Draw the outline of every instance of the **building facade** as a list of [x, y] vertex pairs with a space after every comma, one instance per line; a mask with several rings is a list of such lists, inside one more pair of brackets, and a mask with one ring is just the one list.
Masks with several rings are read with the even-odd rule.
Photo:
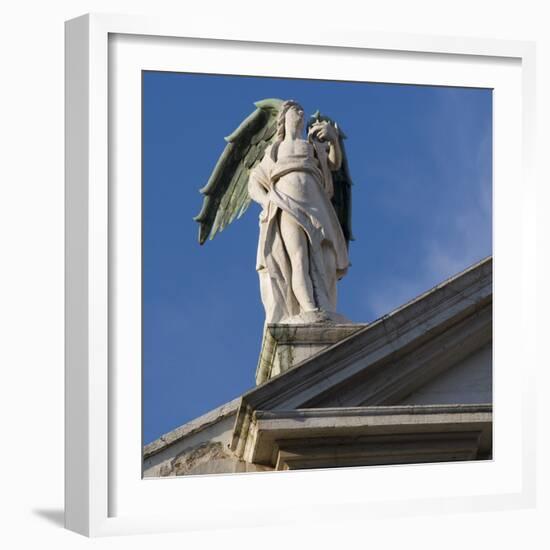
[[143, 476], [148, 477], [373, 465], [492, 459], [492, 258], [487, 258], [371, 324], [266, 325], [256, 376], [258, 385], [238, 398], [166, 434], [144, 448]]

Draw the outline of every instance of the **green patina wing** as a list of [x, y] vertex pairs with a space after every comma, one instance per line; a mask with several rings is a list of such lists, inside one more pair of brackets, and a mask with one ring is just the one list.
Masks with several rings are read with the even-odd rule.
[[200, 191], [204, 196], [201, 212], [193, 219], [199, 223], [199, 244], [203, 244], [207, 238], [213, 239], [217, 232], [221, 231], [235, 219], [241, 217], [247, 209], [251, 201], [248, 192], [248, 180], [250, 172], [261, 160], [268, 145], [273, 142], [277, 128], [277, 116], [283, 100], [278, 99], [265, 99], [255, 103], [256, 110], [247, 117], [232, 134], [225, 138], [227, 144], [214, 169], [207, 183]]
[[310, 118], [308, 124], [308, 128], [317, 121], [327, 121], [336, 127], [339, 133], [339, 142], [342, 153], [342, 162], [340, 168], [336, 171], [332, 173], [334, 189], [334, 193], [331, 201], [336, 212], [342, 228], [347, 244], [354, 239], [352, 231], [352, 187], [353, 183], [350, 174], [346, 151], [344, 141], [347, 137], [335, 121], [323, 115], [317, 110]]

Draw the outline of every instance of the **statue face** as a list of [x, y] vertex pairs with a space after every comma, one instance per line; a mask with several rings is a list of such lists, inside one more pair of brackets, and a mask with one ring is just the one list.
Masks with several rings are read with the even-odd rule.
[[285, 117], [285, 124], [287, 127], [291, 127], [301, 131], [303, 127], [304, 123], [304, 113], [303, 109], [299, 106], [292, 106], [287, 110]]

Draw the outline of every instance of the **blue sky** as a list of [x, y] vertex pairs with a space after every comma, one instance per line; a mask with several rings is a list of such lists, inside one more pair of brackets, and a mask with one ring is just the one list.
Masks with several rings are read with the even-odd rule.
[[351, 269], [339, 285], [339, 312], [356, 322], [370, 322], [492, 253], [492, 91], [480, 89], [151, 72], [143, 73], [143, 434], [145, 444], [253, 387], [264, 317], [255, 269], [258, 207], [254, 203], [243, 217], [203, 246], [198, 246], [198, 224], [191, 219], [201, 210], [202, 198], [198, 191], [207, 181], [229, 135], [252, 110], [254, 101], [272, 96], [300, 101], [308, 115], [318, 109], [338, 122], [347, 135], [346, 146], [353, 183], [353, 230], [356, 240], [350, 244]]

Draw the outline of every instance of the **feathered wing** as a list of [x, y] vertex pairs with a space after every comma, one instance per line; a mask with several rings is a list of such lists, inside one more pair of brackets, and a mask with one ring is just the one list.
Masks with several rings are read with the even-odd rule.
[[321, 115], [318, 110], [310, 119], [308, 127], [319, 121], [326, 121], [332, 124], [338, 130], [339, 138], [339, 143], [342, 153], [342, 160], [340, 168], [336, 171], [332, 172], [334, 191], [331, 201], [339, 219], [347, 244], [354, 239], [352, 231], [352, 187], [353, 183], [351, 178], [344, 141], [347, 137], [336, 122], [328, 117]]
[[225, 138], [227, 144], [214, 169], [207, 183], [200, 191], [204, 196], [203, 204], [200, 213], [193, 219], [199, 223], [199, 242], [201, 246], [208, 238], [213, 239], [217, 232], [221, 231], [235, 219], [241, 217], [247, 209], [251, 201], [248, 192], [248, 180], [250, 172], [262, 159], [266, 148], [274, 140], [277, 128], [277, 115], [284, 100], [278, 99], [265, 99], [255, 103], [256, 110], [247, 117], [232, 134]]
[[348, 246], [350, 241], [354, 240], [352, 229], [352, 187], [353, 183], [350, 174], [346, 151], [344, 141], [346, 138], [344, 134], [340, 133], [339, 141], [342, 154], [342, 160], [341, 167], [337, 171], [333, 173], [334, 193], [332, 198], [332, 202], [339, 219]]

